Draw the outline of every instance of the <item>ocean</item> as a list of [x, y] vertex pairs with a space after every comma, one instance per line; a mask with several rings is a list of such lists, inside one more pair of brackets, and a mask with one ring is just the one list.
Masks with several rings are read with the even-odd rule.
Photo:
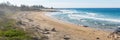
[[91, 28], [93, 28], [105, 30], [110, 31], [114, 30], [118, 27], [120, 26], [120, 8], [60, 8], [56, 10], [59, 10], [59, 12], [51, 12], [51, 14], [48, 14], [52, 17], [66, 22], [72, 23], [78, 25], [82, 25], [87, 26]]

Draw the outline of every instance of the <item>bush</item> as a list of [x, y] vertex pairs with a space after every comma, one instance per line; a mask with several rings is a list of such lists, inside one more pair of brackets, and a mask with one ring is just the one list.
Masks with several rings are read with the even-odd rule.
[[10, 19], [6, 19], [8, 20], [5, 20], [1, 22], [0, 23], [0, 40], [31, 40], [32, 37], [28, 35], [27, 34], [25, 31], [19, 29], [16, 25], [16, 24], [15, 20]]
[[31, 40], [32, 37], [31, 37], [27, 35], [26, 34], [24, 31], [12, 29], [10, 30], [4, 31], [0, 31], [0, 38], [7, 40], [29, 40], [27, 39]]
[[7, 20], [8, 21], [4, 20], [1, 22], [0, 23], [0, 30], [5, 30], [3, 31], [8, 30], [15, 28], [16, 26], [14, 21], [9, 19]]
[[24, 32], [19, 30], [15, 30], [11, 29], [12, 30], [5, 31], [4, 34], [5, 37], [15, 37], [24, 36], [26, 34]]

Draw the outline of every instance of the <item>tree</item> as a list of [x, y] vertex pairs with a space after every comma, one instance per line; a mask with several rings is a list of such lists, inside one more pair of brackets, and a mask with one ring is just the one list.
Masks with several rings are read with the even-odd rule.
[[20, 9], [23, 11], [28, 11], [29, 10], [29, 6], [23, 5], [21, 5]]

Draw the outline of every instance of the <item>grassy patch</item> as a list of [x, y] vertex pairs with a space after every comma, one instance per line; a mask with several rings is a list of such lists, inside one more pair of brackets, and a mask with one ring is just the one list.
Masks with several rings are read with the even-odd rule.
[[22, 30], [21, 30], [17, 28], [15, 20], [9, 19], [5, 20], [0, 22], [0, 40], [3, 40], [1, 39], [6, 40], [31, 40], [31, 38], [28, 34], [27, 36], [27, 33]]

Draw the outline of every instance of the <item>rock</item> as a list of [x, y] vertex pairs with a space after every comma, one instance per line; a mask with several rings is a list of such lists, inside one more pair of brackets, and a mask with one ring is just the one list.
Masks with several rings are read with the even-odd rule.
[[41, 30], [43, 29], [38, 28], [40, 27], [35, 27], [36, 29]]
[[47, 36], [43, 36], [41, 40], [48, 40], [50, 38]]
[[85, 27], [89, 27], [87, 26], [82, 26]]
[[54, 28], [50, 31], [52, 31], [56, 32], [55, 28]]
[[96, 39], [100, 39], [98, 36]]
[[49, 31], [49, 30], [45, 28], [44, 31]]
[[34, 37], [31, 39], [36, 40], [41, 40], [37, 37]]
[[68, 37], [64, 38], [64, 40], [69, 40], [71, 38], [66, 38]]
[[33, 22], [33, 20], [31, 19], [27, 19], [30, 21], [28, 22]]
[[69, 36], [64, 35], [64, 40], [70, 40]]
[[43, 32], [43, 34], [50, 34], [50, 32]]
[[27, 25], [21, 21], [18, 21], [17, 24], [20, 25]]

